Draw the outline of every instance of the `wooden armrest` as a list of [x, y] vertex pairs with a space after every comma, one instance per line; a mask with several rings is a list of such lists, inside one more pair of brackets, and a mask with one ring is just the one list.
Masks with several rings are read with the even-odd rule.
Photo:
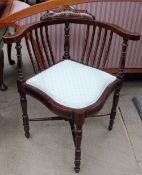
[[129, 40], [140, 40], [140, 34], [131, 32], [124, 29], [117, 25], [109, 23], [104, 23], [107, 25], [108, 25], [111, 30], [121, 36], [128, 39]]
[[2, 39], [3, 37], [3, 42], [6, 43], [10, 43], [8, 44], [12, 43], [16, 43], [18, 40], [19, 37], [19, 40], [23, 37], [26, 31], [26, 28], [27, 30], [30, 25], [24, 25], [26, 26], [22, 26], [18, 29], [21, 29], [15, 32], [17, 33], [11, 34], [10, 33], [3, 36]]

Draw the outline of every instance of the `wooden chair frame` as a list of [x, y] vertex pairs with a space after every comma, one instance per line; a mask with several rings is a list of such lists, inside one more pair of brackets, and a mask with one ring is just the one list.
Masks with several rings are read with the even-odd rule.
[[[6, 36], [3, 38], [6, 43], [10, 44], [15, 42], [17, 51], [17, 73], [18, 71], [17, 84], [18, 90], [20, 94], [20, 98], [23, 114], [23, 123], [24, 127], [25, 135], [28, 139], [30, 137], [29, 128], [29, 121], [37, 121], [60, 120], [65, 120], [69, 122], [71, 129], [74, 143], [75, 147], [75, 172], [80, 172], [81, 154], [81, 149], [82, 129], [86, 118], [89, 117], [110, 115], [109, 130], [112, 130], [116, 114], [116, 109], [118, 102], [120, 89], [122, 85], [124, 77], [124, 72], [126, 53], [128, 45], [128, 40], [140, 40], [140, 35], [133, 33], [127, 31], [115, 25], [88, 19], [84, 19], [79, 17], [72, 18], [70, 17], [66, 17], [52, 18], [50, 19], [45, 17], [41, 21], [31, 25], [25, 26], [21, 28], [13, 35]], [[22, 56], [21, 51], [22, 47], [21, 44], [21, 40], [24, 36], [26, 40], [27, 47], [28, 49], [28, 40], [31, 35], [31, 31], [40, 28], [40, 29], [44, 26], [48, 27], [48, 26], [57, 24], [65, 24], [65, 33], [64, 54], [62, 60], [66, 59], [70, 59], [69, 48], [69, 36], [70, 38], [69, 29], [69, 25], [72, 24], [84, 24], [84, 25], [97, 27], [105, 29], [105, 31], [110, 30], [111, 32], [116, 34], [123, 38], [122, 49], [119, 67], [116, 76], [117, 79], [106, 88], [104, 92], [98, 100], [98, 101], [91, 105], [87, 107], [81, 109], [77, 109], [66, 107], [56, 102], [43, 92], [25, 83], [26, 79], [24, 79], [23, 73]], [[37, 118], [28, 119], [27, 109], [27, 105], [26, 94], [30, 95], [37, 99], [53, 112], [59, 116], [55, 117]], [[96, 114], [101, 108], [104, 104], [105, 101], [112, 91], [114, 91], [113, 103], [112, 106], [110, 114]], [[39, 71], [46, 69], [44, 66], [44, 62], [39, 64]], [[49, 67], [57, 63], [52, 56], [53, 64], [49, 65]], [[83, 58], [81, 64], [87, 64], [88, 66], [88, 61], [85, 63]], [[41, 50], [39, 45], [39, 52], [42, 58]], [[99, 60], [97, 68], [99, 68], [100, 61]], [[36, 38], [38, 41], [38, 33]], [[103, 50], [103, 45], [100, 54]], [[52, 48], [50, 51], [52, 55]], [[32, 57], [30, 56], [31, 60], [32, 62]], [[30, 54], [30, 49], [29, 51], [29, 56]], [[111, 39], [111, 34], [110, 37]], [[108, 52], [107, 55], [108, 57]]]

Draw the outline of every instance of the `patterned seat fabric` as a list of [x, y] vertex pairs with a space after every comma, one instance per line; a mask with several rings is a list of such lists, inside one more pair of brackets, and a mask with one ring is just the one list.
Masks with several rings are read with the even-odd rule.
[[73, 61], [67, 60], [65, 60], [34, 76], [26, 81], [26, 84], [30, 85], [42, 91], [58, 103], [64, 106], [77, 109], [83, 108], [93, 104], [94, 103], [99, 99], [104, 91], [107, 87], [109, 85], [116, 80], [116, 77], [102, 71]]

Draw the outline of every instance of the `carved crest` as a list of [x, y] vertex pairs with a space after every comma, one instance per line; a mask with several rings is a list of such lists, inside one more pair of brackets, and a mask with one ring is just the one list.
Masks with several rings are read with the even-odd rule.
[[41, 17], [41, 21], [49, 20], [60, 18], [75, 18], [75, 19], [79, 18], [92, 20], [96, 18], [92, 17], [94, 16], [90, 14], [86, 11], [88, 10], [79, 10], [74, 8], [70, 6], [63, 6], [57, 9], [53, 10], [51, 10], [47, 11], [47, 13]]

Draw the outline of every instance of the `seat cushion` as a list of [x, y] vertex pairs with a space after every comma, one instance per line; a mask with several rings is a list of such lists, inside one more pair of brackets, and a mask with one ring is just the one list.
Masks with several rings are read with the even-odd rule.
[[96, 102], [102, 94], [106, 88], [111, 83], [116, 80], [116, 77], [102, 71], [82, 64], [69, 60], [65, 60], [34, 76], [26, 81], [26, 84], [30, 85], [42, 91], [50, 97], [56, 102], [64, 106], [77, 109], [83, 108], [88, 106]]

